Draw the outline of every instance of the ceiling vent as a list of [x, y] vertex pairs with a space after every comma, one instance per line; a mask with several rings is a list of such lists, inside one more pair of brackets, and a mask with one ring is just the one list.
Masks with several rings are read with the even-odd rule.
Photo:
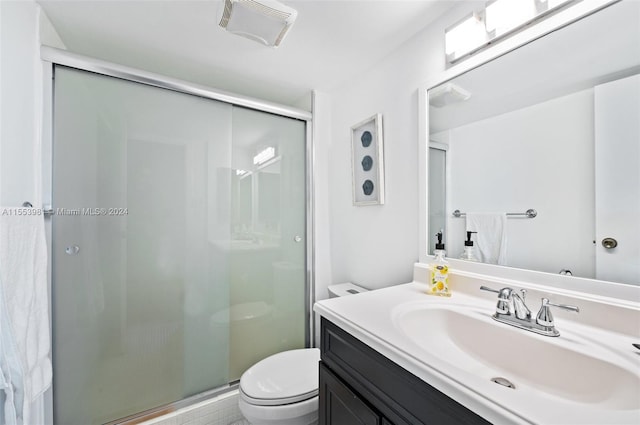
[[242, 36], [269, 46], [278, 47], [293, 24], [297, 16], [297, 11], [294, 9], [274, 0], [224, 0], [224, 11], [219, 25], [234, 34]]

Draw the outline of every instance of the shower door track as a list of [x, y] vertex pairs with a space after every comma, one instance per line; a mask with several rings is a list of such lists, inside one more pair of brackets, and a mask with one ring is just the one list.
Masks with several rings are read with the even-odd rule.
[[157, 74], [84, 56], [48, 46], [41, 46], [41, 57], [43, 61], [104, 75], [180, 92], [249, 108], [304, 121], [311, 121], [312, 117], [311, 113], [303, 110], [271, 102], [240, 95]]
[[[289, 106], [237, 94], [146, 71], [93, 58], [60, 49], [42, 45], [40, 49], [40, 55], [43, 62], [43, 92], [44, 110], [42, 124], [42, 189], [43, 199], [42, 205], [52, 206], [52, 201], [53, 90], [54, 65], [57, 65], [117, 78], [146, 85], [201, 97], [306, 122], [305, 158], [306, 162], [306, 195], [305, 206], [306, 236], [305, 253], [306, 271], [306, 304], [307, 332], [305, 344], [309, 348], [315, 340], [315, 319], [312, 313], [312, 307], [315, 301], [315, 277], [313, 271], [315, 258], [313, 241], [315, 238], [314, 195], [314, 167], [315, 161], [313, 137], [313, 116], [311, 112]], [[221, 387], [216, 388], [173, 402], [106, 423], [105, 425], [128, 424], [135, 424], [158, 417], [238, 389], [240, 381], [233, 381]], [[48, 252], [52, 250], [51, 221], [47, 220], [46, 225]], [[51, 265], [48, 271], [49, 290], [51, 294]]]
[[174, 402], [137, 413], [103, 424], [106, 425], [133, 425], [165, 415], [173, 413], [180, 409], [214, 398], [218, 396], [238, 389], [239, 385], [238, 380], [236, 382], [220, 387], [209, 390]]

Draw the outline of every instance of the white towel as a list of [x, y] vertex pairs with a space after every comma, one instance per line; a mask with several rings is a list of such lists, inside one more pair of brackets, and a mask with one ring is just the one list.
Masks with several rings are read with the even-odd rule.
[[506, 264], [507, 234], [506, 236], [506, 213], [466, 213], [466, 230], [476, 232], [477, 250], [479, 260], [486, 263], [503, 265]]
[[[4, 413], [12, 416], [14, 408], [18, 423], [30, 424], [30, 410], [32, 403], [51, 385], [52, 369], [50, 357], [49, 306], [47, 284], [47, 252], [43, 216], [17, 215], [7, 214], [7, 211], [17, 212], [17, 208], [0, 208], [0, 317], [3, 322], [0, 328], [0, 373], [2, 377], [0, 383], [4, 383], [5, 400]], [[8, 405], [13, 399], [13, 406]]]

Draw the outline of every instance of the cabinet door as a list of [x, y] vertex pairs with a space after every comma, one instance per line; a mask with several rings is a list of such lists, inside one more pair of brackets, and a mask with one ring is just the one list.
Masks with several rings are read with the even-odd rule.
[[341, 381], [321, 362], [320, 367], [319, 385], [320, 395], [319, 418], [319, 425], [354, 425], [358, 424], [367, 425], [381, 425], [382, 419], [378, 413], [367, 405], [362, 399]]

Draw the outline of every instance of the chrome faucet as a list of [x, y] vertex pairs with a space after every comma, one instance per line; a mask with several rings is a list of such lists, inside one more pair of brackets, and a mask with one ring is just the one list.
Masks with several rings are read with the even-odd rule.
[[505, 315], [513, 315], [519, 319], [524, 320], [529, 320], [531, 317], [531, 312], [525, 303], [526, 295], [526, 290], [521, 289], [522, 296], [518, 295], [513, 289], [507, 287], [497, 291], [491, 289], [483, 286], [481, 289], [487, 290], [498, 293], [498, 302], [496, 306], [496, 312]]
[[554, 321], [549, 306], [553, 306], [576, 312], [579, 312], [579, 308], [575, 306], [551, 303], [547, 298], [542, 298], [542, 305], [534, 320], [530, 310], [526, 304], [526, 289], [520, 289], [521, 295], [511, 288], [507, 287], [498, 290], [481, 285], [480, 289], [487, 291], [498, 293], [498, 299], [495, 314], [492, 316], [494, 320], [543, 335], [548, 336], [559, 336], [560, 334], [555, 327]]

